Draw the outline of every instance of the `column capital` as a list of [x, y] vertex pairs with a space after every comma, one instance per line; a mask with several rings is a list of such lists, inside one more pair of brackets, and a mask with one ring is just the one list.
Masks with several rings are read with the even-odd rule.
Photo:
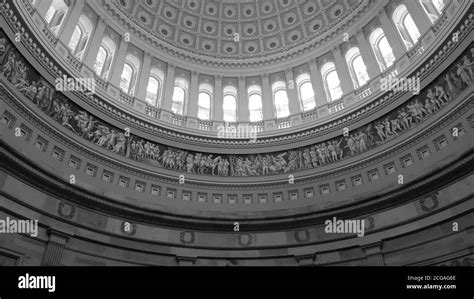
[[340, 51], [340, 49], [339, 44], [334, 45], [331, 49], [331, 52], [336, 52]]
[[194, 76], [200, 75], [198, 74], [200, 73], [194, 70], [192, 72], [191, 70], [191, 75]]
[[214, 76], [216, 80], [222, 80], [223, 76], [220, 74], [218, 74]]
[[49, 235], [51, 241], [61, 244], [65, 244], [69, 239], [69, 238], [73, 236], [75, 234], [71, 231], [65, 230], [65, 229], [49, 227], [47, 230], [47, 234]]
[[98, 24], [107, 25], [106, 21], [106, 17], [105, 19], [102, 15], [99, 15], [98, 20]]
[[385, 7], [383, 7], [377, 12], [377, 16], [379, 17], [385, 14], [386, 14]]

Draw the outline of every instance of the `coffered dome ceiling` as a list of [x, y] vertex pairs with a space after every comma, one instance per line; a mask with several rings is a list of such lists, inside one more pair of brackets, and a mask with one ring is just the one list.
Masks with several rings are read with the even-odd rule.
[[358, 16], [368, 5], [369, 1], [355, 0], [229, 0], [218, 1], [214, 0], [112, 0], [103, 2], [106, 10], [134, 33], [147, 38], [155, 48], [183, 56], [191, 57], [199, 61], [240, 60], [256, 60], [278, 56], [284, 54], [305, 52], [337, 34], [342, 36], [343, 25]]

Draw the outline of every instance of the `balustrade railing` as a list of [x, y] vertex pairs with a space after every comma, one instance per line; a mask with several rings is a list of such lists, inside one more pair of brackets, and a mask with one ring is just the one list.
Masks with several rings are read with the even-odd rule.
[[96, 90], [98, 88], [100, 90], [106, 92], [107, 88], [108, 82], [104, 80], [98, 76], [94, 73], [95, 82], [96, 86]]
[[328, 109], [330, 113], [334, 113], [343, 110], [345, 108], [343, 100], [341, 99], [342, 100], [333, 101], [335, 102], [328, 103]]
[[418, 42], [414, 47], [407, 52], [407, 55], [411, 62], [417, 58], [422, 55], [423, 51], [424, 53], [424, 48], [421, 42]]
[[134, 100], [134, 98], [133, 97], [129, 95], [124, 93], [125, 92], [120, 91], [119, 97], [119, 101], [128, 106], [133, 106]]
[[355, 91], [355, 95], [359, 101], [364, 99], [372, 94], [372, 90], [370, 85], [367, 84], [363, 86]]
[[160, 116], [160, 109], [149, 105], [147, 104], [145, 108], [145, 114], [153, 118], [159, 118]]
[[263, 132], [264, 130], [264, 122], [262, 121], [260, 122], [255, 122], [250, 124], [250, 125], [252, 129], [252, 131], [259, 133], [259, 132]]
[[213, 127], [213, 122], [211, 121], [199, 120], [198, 123], [198, 129], [202, 131], [211, 131]]
[[172, 115], [171, 120], [172, 124], [180, 126], [185, 126], [187, 118], [184, 116], [173, 114]]
[[316, 109], [313, 109], [313, 110], [305, 112], [302, 113], [302, 122], [305, 123], [311, 122], [316, 120], [318, 117]]
[[290, 117], [283, 119], [278, 119], [275, 121], [278, 129], [290, 128], [292, 126], [292, 122]]

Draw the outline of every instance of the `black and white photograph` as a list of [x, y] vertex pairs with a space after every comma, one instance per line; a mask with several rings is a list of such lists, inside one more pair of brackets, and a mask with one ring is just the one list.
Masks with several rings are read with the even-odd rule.
[[474, 298], [474, 4], [472, 0], [0, 0], [0, 298], [131, 298], [180, 297], [271, 296], [294, 298], [316, 294], [392, 298]]

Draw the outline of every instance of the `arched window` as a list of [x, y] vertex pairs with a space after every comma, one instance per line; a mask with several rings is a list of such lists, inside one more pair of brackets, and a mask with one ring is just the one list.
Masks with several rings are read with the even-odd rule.
[[158, 92], [160, 87], [160, 83], [155, 77], [151, 76], [150, 75], [147, 87], [146, 98], [146, 102], [151, 105], [154, 106], [156, 105], [157, 101]]
[[290, 115], [289, 106], [289, 102], [285, 83], [282, 81], [278, 81], [272, 84], [272, 90], [274, 103], [275, 107], [276, 115], [277, 118], [282, 118], [286, 117]]
[[147, 87], [146, 97], [145, 99], [147, 103], [153, 106], [159, 106], [160, 101], [164, 75], [162, 71], [156, 68], [152, 68], [150, 72], [150, 75]]
[[341, 87], [340, 81], [336, 70], [334, 62], [326, 62], [321, 68], [321, 73], [328, 101], [334, 101], [340, 99], [343, 94]]
[[226, 86], [223, 90], [223, 117], [225, 122], [236, 122], [237, 120], [237, 108], [236, 104], [237, 104], [236, 98], [237, 100], [237, 89], [233, 86]]
[[121, 90], [126, 93], [130, 95], [134, 95], [136, 82], [138, 77], [139, 67], [140, 66], [139, 61], [134, 55], [128, 54], [126, 57], [121, 77], [120, 86]]
[[367, 83], [370, 79], [364, 62], [361, 55], [358, 47], [352, 47], [347, 51], [345, 56], [347, 64], [349, 68], [350, 74], [355, 88], [362, 86]]
[[443, 10], [445, 6], [445, 4], [443, 0], [419, 0], [422, 7], [432, 23], [434, 23], [439, 17], [442, 13]]
[[82, 60], [83, 55], [87, 47], [88, 41], [93, 29], [93, 25], [88, 17], [84, 15], [81, 15], [68, 45], [71, 50], [73, 55], [79, 60]]
[[198, 118], [204, 120], [208, 120], [210, 119], [211, 111], [211, 104], [213, 93], [213, 87], [210, 85], [205, 83], [201, 83], [199, 87], [198, 104]]
[[315, 108], [317, 106], [316, 105], [313, 88], [312, 89], [311, 79], [308, 73], [304, 73], [299, 75], [296, 79], [296, 83], [298, 88], [298, 93], [299, 99], [303, 109], [303, 111], [307, 111]]
[[189, 84], [187, 80], [181, 77], [176, 77], [174, 87], [172, 99], [172, 112], [175, 114], [183, 115], [184, 114], [184, 110], [185, 104], [188, 94], [188, 92]]
[[405, 5], [401, 4], [393, 11], [392, 18], [394, 23], [399, 33], [403, 40], [405, 45], [408, 50], [414, 46], [418, 40], [421, 35], [417, 27], [412, 18]]
[[391, 66], [395, 60], [395, 57], [393, 53], [389, 43], [382, 29], [381, 28], [377, 28], [370, 34], [369, 39], [372, 49], [375, 55], [381, 71], [383, 71]]
[[93, 68], [97, 75], [107, 81], [112, 62], [116, 48], [115, 43], [108, 37], [104, 37], [98, 52], [95, 63]]
[[64, 1], [65, 0], [53, 0], [51, 4], [44, 17], [45, 20], [48, 25], [48, 27], [56, 36], [59, 32], [59, 28], [60, 29], [62, 25], [68, 10], [68, 7]]
[[256, 85], [251, 85], [250, 87], [249, 85], [247, 92], [248, 92], [249, 108], [249, 118], [250, 122], [255, 122], [262, 121], [263, 119], [262, 97], [262, 91], [260, 86]]

